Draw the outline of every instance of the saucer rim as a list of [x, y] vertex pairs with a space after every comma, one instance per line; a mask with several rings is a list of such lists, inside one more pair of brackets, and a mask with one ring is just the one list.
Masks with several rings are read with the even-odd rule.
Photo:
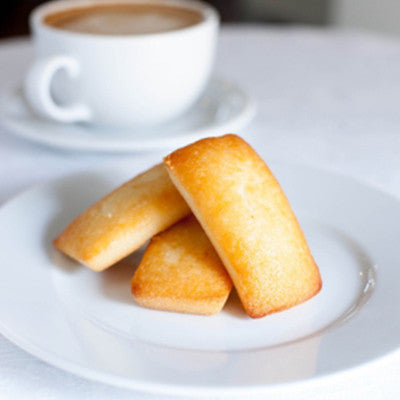
[[[54, 136], [54, 139], [44, 137], [34, 128], [28, 127], [26, 123], [21, 124], [18, 119], [9, 115], [7, 108], [2, 105], [10, 98], [18, 98], [20, 102], [25, 102], [21, 88], [21, 82], [10, 85], [0, 94], [0, 126], [11, 134], [38, 144], [67, 151], [115, 153], [148, 152], [180, 147], [200, 139], [218, 134], [238, 132], [250, 123], [256, 113], [257, 107], [255, 99], [239, 85], [233, 81], [216, 75], [211, 77], [209, 85], [221, 84], [229, 86], [231, 91], [236, 92], [243, 100], [243, 105], [234, 116], [221, 122], [210, 120], [206, 126], [189, 130], [187, 134], [181, 134], [173, 136], [158, 137], [154, 136], [150, 139], [138, 138], [133, 136], [120, 139], [112, 137], [98, 141], [94, 138], [93, 140], [71, 140], [66, 136]], [[62, 125], [58, 122], [47, 120], [48, 127]], [[97, 128], [88, 126], [84, 130], [88, 132], [95, 132]], [[30, 111], [30, 120], [40, 118]], [[187, 112], [176, 120], [185, 119]]]

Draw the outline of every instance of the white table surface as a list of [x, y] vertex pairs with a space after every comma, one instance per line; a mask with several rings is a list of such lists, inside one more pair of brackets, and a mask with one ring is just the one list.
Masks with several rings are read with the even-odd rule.
[[[218, 74], [236, 81], [255, 97], [258, 103], [258, 113], [251, 125], [240, 133], [257, 149], [264, 148], [270, 159], [309, 164], [351, 175], [400, 198], [400, 41], [359, 33], [306, 28], [238, 27], [232, 26], [222, 29], [216, 68]], [[0, 335], [0, 399], [144, 399], [149, 400], [169, 398], [162, 396], [129, 391], [85, 380], [50, 366], [19, 349]], [[0, 204], [25, 188], [56, 177], [102, 164], [112, 163], [135, 155], [80, 154], [64, 152], [37, 145], [18, 138], [0, 128]], [[257, 398], [334, 399], [394, 399], [400, 397], [400, 350], [381, 359], [355, 369], [315, 382], [299, 383]], [[0, 41], [0, 88], [22, 77], [31, 57], [30, 44], [25, 40]]]

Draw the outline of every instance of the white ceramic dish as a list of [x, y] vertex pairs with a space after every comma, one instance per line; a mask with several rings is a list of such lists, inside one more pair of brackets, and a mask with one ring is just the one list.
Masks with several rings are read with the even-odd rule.
[[400, 201], [349, 178], [306, 167], [272, 164], [272, 168], [280, 181], [300, 221], [322, 274], [324, 288], [315, 298], [292, 309], [256, 320], [247, 317], [235, 296], [229, 299], [222, 313], [212, 317], [179, 314], [145, 309], [135, 304], [130, 295], [130, 279], [140, 258], [140, 252], [104, 273], [95, 273], [67, 259], [52, 247], [51, 241], [77, 213], [121, 182], [151, 165], [154, 160], [149, 157], [138, 157], [131, 163], [68, 177], [30, 190], [4, 205], [0, 211], [0, 332], [20, 347], [53, 365], [88, 378], [123, 387], [169, 394], [202, 395], [264, 393], [280, 385], [319, 378], [364, 364], [395, 350], [400, 344], [400, 292], [397, 285], [400, 280], [398, 241], [400, 234]]
[[154, 127], [125, 129], [121, 128], [104, 128], [81, 124], [64, 124], [40, 118], [29, 108], [23, 96], [22, 90], [17, 87], [6, 89], [0, 99], [0, 124], [11, 133], [42, 144], [67, 150], [111, 152], [127, 152], [150, 151], [162, 149], [179, 147], [204, 137], [219, 135], [223, 133], [233, 132], [237, 133], [248, 124], [255, 114], [255, 103], [242, 89], [235, 84], [219, 78], [213, 78], [201, 100], [185, 114], [172, 122]]

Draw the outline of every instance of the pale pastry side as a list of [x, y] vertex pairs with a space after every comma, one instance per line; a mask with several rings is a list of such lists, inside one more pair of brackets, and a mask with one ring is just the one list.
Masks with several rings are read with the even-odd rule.
[[314, 296], [321, 288], [320, 275], [296, 218], [279, 184], [265, 163], [243, 139], [233, 134], [220, 137], [204, 139], [180, 149], [167, 156], [164, 161], [172, 180], [188, 204], [209, 237], [230, 275], [245, 309], [250, 316], [256, 318], [294, 306]]
[[190, 213], [189, 208], [171, 181], [163, 165], [159, 164], [120, 186], [102, 199], [95, 203], [70, 223], [68, 227], [54, 240], [54, 244], [59, 250], [95, 271], [104, 270], [137, 249], [153, 236], [172, 225]]
[[231, 280], [216, 252], [203, 230], [193, 215], [187, 217], [152, 239], [144, 254], [143, 258], [131, 281], [132, 293], [136, 301], [142, 306], [155, 309], [206, 315], [210, 315], [218, 313], [224, 305], [232, 288]]

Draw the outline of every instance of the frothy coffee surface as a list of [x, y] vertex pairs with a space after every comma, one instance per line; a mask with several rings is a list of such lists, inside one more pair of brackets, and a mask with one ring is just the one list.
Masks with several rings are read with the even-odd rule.
[[90, 6], [83, 8], [75, 8], [58, 12], [48, 15], [44, 19], [45, 23], [53, 27], [74, 32], [95, 34], [112, 35], [124, 35], [157, 33], [171, 31], [185, 28], [197, 24], [203, 19], [201, 14], [193, 10], [170, 6], [163, 5], [133, 4], [112, 4], [108, 5], [102, 5]]

